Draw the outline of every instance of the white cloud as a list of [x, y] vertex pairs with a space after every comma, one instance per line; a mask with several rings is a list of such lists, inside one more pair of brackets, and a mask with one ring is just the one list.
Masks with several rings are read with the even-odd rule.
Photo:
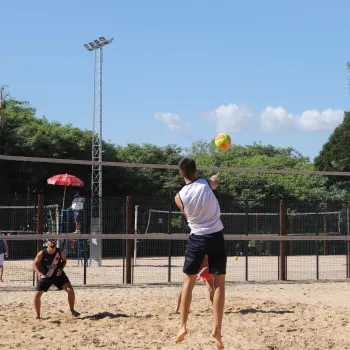
[[234, 133], [239, 133], [249, 128], [252, 120], [252, 113], [249, 107], [243, 105], [239, 106], [235, 104], [229, 104], [227, 105], [221, 105], [214, 111], [209, 114], [209, 118], [216, 120], [216, 124], [217, 132]]
[[305, 111], [300, 115], [294, 115], [288, 112], [282, 107], [273, 107], [269, 106], [264, 109], [260, 116], [260, 124], [262, 129], [267, 132], [271, 132], [280, 130], [291, 129], [293, 128], [302, 131], [332, 131], [343, 119], [344, 111], [338, 110], [327, 109], [323, 111], [319, 111], [314, 109]]
[[327, 109], [321, 112], [314, 110], [309, 110], [302, 113], [298, 120], [298, 126], [300, 130], [307, 131], [318, 131], [333, 130], [337, 126], [343, 121], [344, 114], [344, 110], [337, 110]]
[[169, 112], [158, 112], [156, 113], [155, 114], [155, 119], [160, 121], [164, 123], [168, 128], [171, 131], [187, 131], [189, 128], [189, 123], [187, 123], [181, 122], [181, 118], [179, 116]]
[[261, 126], [263, 130], [269, 132], [290, 128], [293, 124], [293, 116], [287, 112], [284, 108], [280, 107], [276, 108], [269, 106], [263, 110], [260, 116], [260, 120]]

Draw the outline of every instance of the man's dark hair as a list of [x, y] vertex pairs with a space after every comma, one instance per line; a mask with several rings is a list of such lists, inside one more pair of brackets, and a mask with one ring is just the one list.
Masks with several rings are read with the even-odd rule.
[[180, 161], [178, 165], [183, 174], [186, 178], [190, 180], [194, 180], [196, 173], [197, 170], [195, 160], [190, 158], [185, 157]]

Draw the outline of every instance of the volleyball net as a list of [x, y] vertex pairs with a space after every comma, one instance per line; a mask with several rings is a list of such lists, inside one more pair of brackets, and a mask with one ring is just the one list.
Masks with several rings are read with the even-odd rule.
[[[19, 234], [32, 233], [36, 232], [38, 216], [38, 205], [27, 204], [29, 205], [0, 205], [0, 229], [2, 233]], [[49, 204], [43, 206], [45, 227], [45, 231], [59, 232], [59, 223], [60, 221], [59, 204]]]
[[[68, 234], [65, 238], [69, 241], [70, 248], [65, 271], [74, 286], [103, 286], [123, 284], [180, 284], [183, 279], [182, 267], [183, 267], [188, 235], [184, 233], [163, 234], [159, 233], [136, 235], [139, 242], [137, 260], [135, 265], [133, 258], [133, 250], [135, 242], [135, 234], [128, 234], [118, 233], [113, 235], [103, 234], [92, 235], [88, 234]], [[344, 280], [349, 278], [349, 254], [350, 236], [334, 235], [310, 235], [298, 236], [290, 235], [282, 236], [278, 234], [272, 235], [238, 235], [227, 233], [225, 237], [227, 254], [227, 271], [226, 278], [227, 282], [264, 281], [292, 280], [296, 281], [309, 280]], [[36, 278], [32, 270], [32, 262], [39, 248], [43, 249], [47, 239], [62, 239], [61, 235], [22, 234], [1, 237], [7, 244], [9, 251], [9, 258], [4, 260], [4, 281], [0, 288], [34, 287], [36, 283]], [[101, 245], [101, 264], [91, 264], [90, 244]], [[80, 252], [77, 252], [79, 240]]]
[[[24, 203], [25, 199], [16, 203], [0, 201], [0, 222], [5, 236], [0, 238], [8, 244], [9, 256], [4, 262], [4, 286], [33, 286], [36, 280], [32, 270], [32, 262], [37, 252], [45, 247], [48, 232], [61, 243], [65, 242], [64, 251], [68, 260], [66, 271], [74, 285], [113, 285], [123, 283], [180, 283], [183, 277], [182, 269], [189, 231], [186, 221], [174, 203], [173, 194], [178, 190], [177, 185], [165, 183], [170, 189], [167, 198], [137, 197], [115, 197], [107, 196], [100, 199], [101, 211], [100, 226], [97, 234], [92, 228], [92, 208], [93, 198], [85, 196], [85, 204], [80, 216], [80, 234], [71, 235], [75, 230], [74, 214], [69, 209], [71, 199], [67, 198], [65, 207], [61, 206], [62, 197], [42, 194], [34, 197], [32, 202]], [[350, 273], [350, 209], [348, 202], [313, 202], [282, 200], [263, 201], [227, 199], [218, 197], [222, 213], [228, 258], [227, 282], [247, 281], [325, 279], [347, 279]], [[164, 172], [177, 172], [177, 165], [101, 162], [104, 169], [115, 168], [137, 172], [137, 179], [129, 185], [135, 188], [141, 184], [137, 180], [142, 175], [147, 178], [149, 169], [158, 169], [152, 176], [159, 176], [159, 182], [163, 181]], [[310, 175], [323, 175], [350, 176], [349, 173], [203, 167], [198, 167], [201, 171], [242, 172], [299, 176]], [[26, 162], [33, 162], [77, 165], [88, 173], [92, 164], [101, 163], [80, 160], [0, 156], [0, 160]], [[130, 172], [123, 172], [124, 179], [129, 179]]]

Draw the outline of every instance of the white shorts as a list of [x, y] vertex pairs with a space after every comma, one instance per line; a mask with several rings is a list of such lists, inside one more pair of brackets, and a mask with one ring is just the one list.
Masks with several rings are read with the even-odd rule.
[[0, 267], [4, 266], [3, 265], [4, 260], [5, 256], [5, 253], [1, 253], [0, 256]]

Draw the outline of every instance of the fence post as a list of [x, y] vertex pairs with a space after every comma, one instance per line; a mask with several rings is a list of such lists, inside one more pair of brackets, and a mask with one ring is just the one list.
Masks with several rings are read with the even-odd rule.
[[[38, 203], [37, 222], [37, 232], [39, 235], [43, 234], [44, 224], [44, 193], [43, 195], [42, 193], [38, 195]], [[43, 240], [37, 240], [37, 253], [43, 249]]]
[[[323, 217], [323, 232], [326, 236], [327, 232], [327, 219], [325, 214]], [[327, 242], [326, 240], [322, 243], [324, 244], [323, 249], [323, 254], [326, 255], [327, 255], [327, 250], [328, 252], [327, 246]]]
[[[127, 284], [131, 284], [132, 276], [132, 263], [131, 265], [132, 260], [133, 250], [132, 248], [133, 244], [133, 240], [127, 239], [126, 242], [126, 282]], [[126, 234], [132, 234], [132, 197], [127, 195], [126, 200]]]
[[[350, 241], [347, 241], [347, 278], [350, 278]], [[348, 238], [350, 235], [350, 202], [348, 202], [347, 211], [347, 232]]]
[[[279, 268], [280, 276], [279, 276], [282, 281], [287, 279], [286, 266], [286, 241], [280, 241], [280, 255]], [[280, 204], [280, 236], [286, 236], [286, 201], [281, 199]]]
[[[248, 281], [249, 276], [248, 271], [249, 271], [248, 267], [248, 263], [249, 257], [248, 258], [249, 252], [249, 241], [244, 241], [245, 260], [246, 260], [245, 267], [245, 280]], [[248, 237], [249, 231], [249, 210], [248, 203], [246, 200], [245, 205], [245, 228], [246, 234]], [[255, 247], [256, 245], [256, 240], [255, 242]]]

